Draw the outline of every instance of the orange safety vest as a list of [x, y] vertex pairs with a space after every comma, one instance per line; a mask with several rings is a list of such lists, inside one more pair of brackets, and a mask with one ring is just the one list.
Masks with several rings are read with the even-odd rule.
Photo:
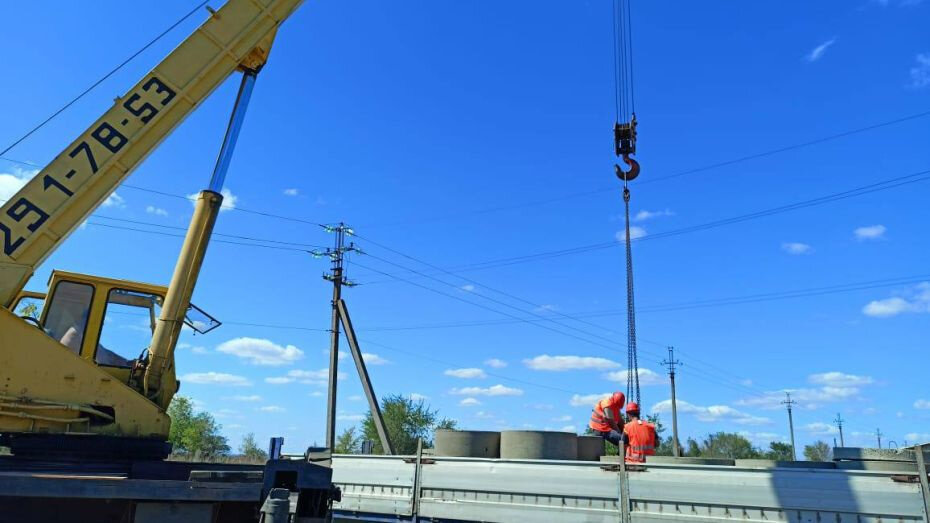
[[611, 412], [613, 419], [619, 425], [623, 425], [620, 416], [620, 411], [623, 405], [611, 405], [612, 398], [608, 397], [601, 400], [594, 407], [589, 425], [591, 429], [600, 432], [607, 432], [612, 429], [605, 414], [605, 408], [609, 408]]
[[628, 443], [626, 447], [626, 456], [625, 460], [628, 462], [640, 463], [645, 462], [645, 456], [650, 455], [655, 455], [656, 434], [654, 425], [648, 422], [637, 420], [637, 421], [625, 424], [623, 432], [628, 436]]

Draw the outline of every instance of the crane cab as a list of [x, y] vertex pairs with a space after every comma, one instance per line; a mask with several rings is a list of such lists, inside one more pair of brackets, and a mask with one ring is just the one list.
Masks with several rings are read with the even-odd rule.
[[[51, 275], [47, 294], [23, 290], [18, 296], [11, 310], [25, 321], [32, 324], [80, 358], [96, 365], [120, 381], [136, 388], [137, 375], [146, 362], [146, 353], [159, 317], [161, 306], [168, 289], [164, 286], [55, 270]], [[185, 318], [185, 326], [199, 333], [207, 333], [221, 324], [192, 303]]]

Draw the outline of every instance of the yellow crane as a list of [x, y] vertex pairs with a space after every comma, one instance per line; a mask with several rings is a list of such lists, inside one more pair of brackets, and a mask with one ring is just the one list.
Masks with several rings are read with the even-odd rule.
[[[223, 197], [220, 192], [256, 76], [267, 60], [278, 26], [298, 8], [303, 0], [229, 0], [220, 10], [210, 10], [210, 17], [73, 142], [0, 208], [0, 444], [12, 447], [15, 453], [86, 452], [124, 453], [135, 456], [162, 457], [171, 449], [166, 442], [171, 421], [165, 411], [180, 386], [175, 374], [174, 351], [184, 323], [203, 332], [216, 325], [212, 318], [194, 318], [201, 311], [189, 303]], [[53, 270], [46, 294], [23, 291], [35, 270], [210, 93], [237, 70], [244, 76], [209, 188], [200, 193], [169, 287]], [[109, 307], [131, 307], [148, 317], [153, 337], [147, 351], [134, 358], [126, 357], [127, 348], [105, 347], [100, 340]], [[44, 301], [38, 316], [36, 300]]]

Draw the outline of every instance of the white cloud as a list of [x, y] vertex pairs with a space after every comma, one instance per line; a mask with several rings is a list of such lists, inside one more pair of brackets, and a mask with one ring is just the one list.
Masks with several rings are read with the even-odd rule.
[[164, 209], [150, 205], [146, 207], [146, 213], [151, 214], [158, 216], [168, 216], [168, 212]]
[[813, 374], [808, 377], [809, 382], [816, 385], [822, 385], [828, 387], [856, 387], [871, 384], [875, 381], [869, 376], [861, 376], [834, 371], [830, 372]]
[[249, 402], [254, 402], [261, 401], [262, 397], [258, 395], [239, 395], [230, 397], [226, 398], [236, 401]]
[[364, 420], [366, 416], [359, 414], [338, 414], [336, 419], [340, 421], [351, 421], [356, 422]]
[[574, 407], [588, 407], [593, 408], [594, 404], [605, 397], [610, 395], [610, 393], [602, 393], [600, 394], [594, 394], [582, 395], [574, 394], [569, 401], [570, 405]]
[[863, 307], [862, 312], [868, 316], [877, 317], [888, 317], [897, 315], [904, 312], [910, 312], [912, 307], [909, 301], [899, 297], [894, 297], [881, 300], [873, 300]]
[[747, 387], [751, 387], [753, 384], [753, 380], [747, 378], [747, 379], [740, 380], [740, 384]]
[[181, 381], [189, 383], [211, 385], [238, 386], [249, 386], [253, 384], [245, 377], [231, 374], [214, 372], [213, 371], [202, 373], [189, 373], [181, 377]]
[[831, 424], [820, 422], [808, 423], [810, 424], [805, 425], [805, 429], [812, 434], [817, 435], [834, 435], [839, 433], [837, 427]]
[[[325, 386], [328, 382], [329, 368], [310, 371], [306, 370], [291, 370], [285, 376], [265, 378], [265, 382], [271, 384], [284, 384], [296, 382], [321, 386]], [[343, 372], [339, 372], [337, 378], [340, 380], [345, 379], [347, 375]]]
[[921, 53], [916, 56], [916, 65], [910, 69], [911, 82], [911, 86], [915, 88], [924, 88], [930, 86], [930, 53]]
[[619, 363], [604, 358], [567, 355], [557, 356], [542, 355], [529, 359], [522, 360], [526, 366], [534, 370], [551, 371], [581, 370], [588, 369], [604, 370], [620, 367]]
[[[644, 386], [657, 385], [663, 385], [666, 383], [663, 376], [647, 368], [642, 368], [637, 371], [640, 385]], [[605, 377], [610, 380], [622, 383], [626, 383], [629, 374], [628, 370], [610, 372]]]
[[878, 224], [879, 225], [865, 226], [854, 229], [854, 234], [857, 240], [867, 240], [882, 239], [887, 229], [884, 225]]
[[468, 292], [472, 292], [475, 290], [475, 286], [471, 284], [466, 284], [461, 287], [462, 290]]
[[[176, 349], [181, 350], [190, 349], [192, 353], [197, 354], [205, 354], [209, 351], [205, 347], [199, 346], [194, 346], [189, 343], [180, 343], [176, 345]], [[150, 327], [144, 327], [144, 331], [150, 331]], [[148, 321], [146, 320], [145, 324], [148, 325]]]
[[[727, 421], [742, 425], [762, 425], [771, 423], [770, 418], [755, 416], [724, 405], [698, 406], [682, 400], [677, 400], [677, 412], [693, 414], [699, 421], [708, 422], [718, 422]], [[662, 413], [671, 412], [671, 400], [664, 400], [652, 406], [652, 413]]]
[[409, 399], [413, 401], [424, 401], [429, 399], [429, 397], [425, 395], [418, 393], [414, 392], [409, 394]]
[[283, 191], [283, 195], [290, 196], [298, 196], [299, 192], [300, 191], [296, 188], [288, 188]]
[[913, 405], [915, 409], [930, 409], [930, 400], [923, 399], [919, 399], [915, 401]]
[[460, 401], [459, 405], [464, 407], [468, 407], [481, 405], [481, 402], [475, 398], [471, 397], [467, 397]]
[[534, 308], [534, 312], [538, 313], [549, 312], [553, 312], [558, 310], [558, 306], [551, 304], [544, 304]]
[[912, 432], [904, 435], [904, 439], [908, 441], [908, 444], [915, 443], [925, 443], [930, 442], [930, 433], [920, 433]]
[[[640, 210], [634, 217], [632, 221], [640, 222], [659, 217], [674, 216], [675, 214], [674, 212], [668, 209], [657, 211]], [[634, 236], [631, 229], [631, 236]]]
[[865, 305], [862, 310], [863, 314], [869, 316], [882, 318], [889, 317], [904, 313], [925, 313], [930, 312], [930, 282], [922, 282], [906, 293], [904, 297], [897, 296], [880, 300], [874, 300]]
[[494, 358], [490, 358], [492, 359], [485, 360], [484, 363], [487, 366], [493, 368], [503, 368], [507, 366], [506, 362], [500, 359]]
[[[235, 209], [239, 197], [235, 195], [227, 188], [223, 188], [220, 192], [223, 197], [223, 201], [221, 205], [220, 211], [223, 212]], [[192, 203], [192, 205], [196, 205], [196, 203], [199, 193], [188, 194], [187, 197]]]
[[346, 398], [350, 401], [361, 401], [364, 399], [363, 396], [359, 395], [353, 395]]
[[573, 419], [571, 415], [563, 415], [552, 419], [553, 422], [569, 422]]
[[292, 364], [303, 357], [303, 351], [292, 345], [280, 346], [267, 339], [241, 337], [224, 342], [217, 347], [217, 351], [244, 359], [251, 364], [266, 366], [276, 366]]
[[819, 60], [825, 54], [826, 50], [834, 44], [836, 40], [835, 38], [829, 40], [824, 42], [813, 49], [805, 56], [806, 60], [811, 63]]
[[460, 369], [448, 369], [444, 371], [444, 375], [458, 378], [469, 379], [482, 379], [488, 377], [483, 370], [479, 368], [462, 368]]
[[363, 361], [368, 365], [375, 365], [375, 366], [388, 364], [390, 361], [382, 357], [377, 354], [371, 353], [362, 353]]
[[106, 198], [102, 204], [103, 207], [108, 208], [125, 208], [125, 200], [119, 195], [115, 191]]
[[32, 178], [40, 171], [32, 170], [27, 171], [14, 168], [12, 173], [0, 173], [0, 200], [7, 200], [11, 198]]
[[263, 406], [258, 409], [259, 411], [273, 413], [278, 413], [285, 412], [286, 409], [280, 406], [272, 405], [266, 405], [268, 406]]
[[799, 255], [808, 254], [812, 251], [812, 247], [808, 244], [797, 242], [786, 242], [781, 244], [781, 248], [786, 252], [793, 255]]
[[776, 433], [768, 432], [761, 432], [739, 431], [737, 433], [755, 443], [768, 443], [774, 441], [786, 441], [785, 437]]
[[560, 428], [559, 431], [564, 432], [577, 432], [575, 425], [567, 425]]
[[454, 388], [449, 392], [455, 395], [478, 396], [519, 396], [523, 394], [523, 390], [517, 388], [513, 388], [498, 384], [488, 388], [474, 387]]
[[760, 408], [770, 410], [779, 410], [784, 408], [785, 392], [790, 392], [792, 397], [798, 404], [797, 409], [814, 410], [826, 403], [833, 403], [851, 400], [860, 396], [862, 386], [874, 383], [874, 379], [869, 376], [863, 376], [833, 371], [829, 372], [812, 374], [808, 376], [807, 381], [818, 387], [786, 389], [775, 391], [768, 391], [756, 396], [741, 399], [737, 401], [736, 405]]
[[[643, 237], [647, 235], [647, 231], [643, 227], [635, 226], [630, 226], [630, 236], [631, 240], [635, 240]], [[618, 242], [626, 242], [626, 234], [625, 229], [617, 232], [615, 236]]]

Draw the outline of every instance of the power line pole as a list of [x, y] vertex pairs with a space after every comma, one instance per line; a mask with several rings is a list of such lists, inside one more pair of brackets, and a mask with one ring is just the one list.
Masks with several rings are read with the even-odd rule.
[[877, 428], [876, 431], [877, 441], [878, 445], [878, 449], [882, 449], [881, 437], [883, 434], [880, 430], [880, 428]]
[[671, 389], [672, 418], [673, 428], [673, 456], [680, 457], [679, 439], [677, 417], [677, 405], [675, 379], [675, 366], [683, 364], [674, 358], [674, 347], [668, 346], [668, 359], [663, 361], [662, 364], [668, 367]]
[[795, 442], [795, 437], [793, 425], [792, 405], [797, 403], [791, 399], [790, 392], [786, 392], [786, 400], [781, 403], [786, 405], [788, 414], [790, 435], [791, 439], [792, 455], [792, 460], [796, 461], [797, 459], [796, 449]]
[[834, 421], [839, 431], [840, 441], [840, 446], [845, 447], [844, 437], [843, 430], [843, 424], [844, 420], [841, 417], [840, 413], [837, 413], [837, 417]]
[[345, 300], [341, 296], [342, 286], [351, 287], [357, 285], [345, 277], [344, 263], [346, 255], [351, 252], [362, 253], [351, 241], [347, 246], [345, 242], [346, 237], [354, 234], [353, 230], [343, 223], [324, 226], [326, 231], [335, 234], [334, 247], [323, 252], [313, 251], [315, 257], [329, 256], [332, 263], [331, 272], [322, 276], [333, 284], [330, 360], [328, 383], [327, 426], [327, 447], [332, 450], [336, 444], [335, 427], [337, 408], [337, 393], [340, 325], [343, 327], [352, 357], [356, 365], [362, 387], [367, 399], [374, 424], [379, 436], [383, 451], [387, 455], [393, 454], [393, 450], [376, 395], [375, 395], [350, 317]]
[[327, 231], [335, 234], [334, 247], [322, 252], [315, 251], [311, 254], [317, 257], [328, 256], [331, 261], [331, 272], [324, 274], [323, 278], [333, 283], [332, 313], [331, 322], [330, 364], [329, 365], [326, 436], [326, 444], [329, 449], [335, 448], [335, 426], [337, 411], [337, 394], [339, 343], [340, 332], [339, 315], [337, 304], [341, 299], [342, 285], [351, 286], [355, 284], [344, 277], [344, 257], [346, 253], [355, 250], [354, 244], [345, 245], [345, 238], [347, 231], [350, 235], [352, 230], [343, 223], [333, 226], [324, 226]]

